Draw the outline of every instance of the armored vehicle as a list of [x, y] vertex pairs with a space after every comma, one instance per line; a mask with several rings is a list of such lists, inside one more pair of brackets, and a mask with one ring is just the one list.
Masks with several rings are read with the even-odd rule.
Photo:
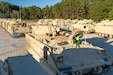
[[14, 22], [9, 23], [8, 27], [10, 28], [7, 28], [7, 30], [13, 37], [17, 37], [22, 35], [26, 35], [25, 34], [30, 32], [30, 28], [31, 27], [27, 26], [26, 22], [19, 21], [21, 22], [18, 21]]
[[0, 60], [0, 75], [8, 75], [8, 67], [7, 63]]
[[8, 75], [52, 75], [50, 74], [36, 61], [32, 56], [33, 55], [27, 54], [29, 55], [19, 56], [8, 57], [5, 61], [7, 63], [8, 67], [8, 72], [9, 70]]
[[11, 33], [9, 34], [13, 36], [11, 37], [17, 37], [25, 35], [27, 33], [31, 32], [30, 26], [27, 25], [26, 22], [16, 19], [4, 19], [2, 20], [1, 18], [0, 23], [2, 24], [0, 24], [2, 28], [4, 28], [7, 32]]
[[1, 61], [0, 59], [0, 75], [33, 75], [31, 74], [36, 75], [53, 75], [45, 70], [47, 69], [43, 69], [45, 68], [43, 67], [38, 63], [40, 62], [36, 62], [36, 60], [31, 56], [33, 55], [27, 54], [29, 55], [19, 56], [11, 56], [5, 59], [5, 61]]
[[[75, 48], [75, 43], [74, 45], [72, 37], [78, 33], [77, 31], [73, 32], [66, 32], [63, 34], [62, 35], [62, 31], [55, 32], [52, 30], [55, 30], [57, 29], [55, 28], [51, 26], [45, 25], [39, 25], [36, 30], [32, 33], [30, 34], [26, 34], [25, 38], [26, 44], [26, 50], [31, 54], [32, 54], [35, 59], [40, 62], [44, 65], [48, 67], [54, 74], [59, 75], [81, 75], [89, 73], [97, 74], [106, 72], [110, 69], [113, 64], [113, 60], [107, 53], [104, 49], [97, 47], [91, 45], [86, 42], [82, 42], [81, 47], [82, 48]], [[82, 35], [82, 33], [79, 33], [79, 35]]]
[[98, 25], [96, 25], [95, 28], [95, 32], [100, 36], [109, 38], [113, 38], [113, 27], [111, 26]]
[[113, 38], [113, 19], [112, 21], [106, 20], [104, 20], [100, 22], [95, 24], [95, 33], [96, 33], [100, 36], [102, 37]]
[[85, 32], [86, 33], [91, 33], [95, 32], [94, 28], [95, 26], [94, 22], [91, 20], [78, 20], [78, 22], [69, 26], [69, 30], [73, 31], [74, 30], [78, 29]]

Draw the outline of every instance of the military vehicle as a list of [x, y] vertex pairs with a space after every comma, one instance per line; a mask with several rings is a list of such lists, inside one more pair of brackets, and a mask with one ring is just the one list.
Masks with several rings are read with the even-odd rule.
[[7, 63], [8, 67], [8, 72], [9, 70], [8, 75], [33, 75], [31, 74], [36, 75], [52, 75], [48, 73], [39, 63], [39, 62], [36, 61], [32, 56], [33, 55], [27, 54], [29, 55], [19, 56], [9, 57], [4, 61]]
[[112, 21], [106, 20], [104, 20], [98, 23], [96, 23], [94, 29], [95, 27], [95, 32], [100, 36], [102, 37], [113, 38], [113, 19]]
[[26, 44], [26, 50], [31, 54], [32, 54], [35, 59], [40, 62], [44, 65], [48, 67], [55, 75], [81, 75], [89, 73], [96, 74], [103, 73], [109, 71], [109, 70], [113, 64], [113, 59], [107, 54], [106, 50], [103, 49], [92, 45], [87, 43], [88, 42], [82, 42], [81, 47], [82, 48], [75, 48], [75, 45], [72, 38], [76, 35], [78, 34], [82, 36], [82, 32], [80, 33], [77, 32], [79, 31], [69, 32], [63, 32], [59, 30], [59, 31], [56, 30], [58, 29], [53, 26], [45, 25], [38, 25], [33, 33], [26, 34], [25, 38]]
[[36, 75], [50, 75], [52, 74], [48, 72], [39, 64], [40, 63], [36, 61], [32, 56], [33, 55], [27, 54], [29, 55], [19, 56], [11, 56], [6, 59], [4, 60], [6, 61], [1, 61], [0, 59], [0, 75], [33, 75], [31, 74]]
[[94, 33], [95, 31], [94, 26], [95, 28], [95, 23], [91, 20], [79, 20], [74, 24], [69, 25], [68, 29], [72, 31], [78, 29], [82, 31], [84, 31], [84, 33]]
[[8, 75], [8, 67], [7, 63], [0, 60], [0, 75]]
[[95, 27], [95, 31], [99, 36], [104, 37], [113, 38], [113, 27], [109, 26], [97, 25]]
[[4, 19], [0, 21], [1, 27], [5, 29], [6, 31], [10, 33], [11, 36], [12, 34], [12, 37], [17, 37], [25, 35], [27, 33], [31, 32], [30, 26], [27, 25], [26, 22], [16, 19]]

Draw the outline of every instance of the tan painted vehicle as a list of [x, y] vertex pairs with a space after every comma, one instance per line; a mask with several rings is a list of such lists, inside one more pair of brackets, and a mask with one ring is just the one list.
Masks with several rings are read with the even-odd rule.
[[113, 19], [112, 21], [106, 20], [104, 20], [100, 22], [95, 24], [95, 31], [98, 35], [102, 37], [113, 38]]
[[19, 37], [25, 35], [27, 33], [31, 32], [30, 26], [27, 25], [26, 22], [20, 20], [12, 19], [2, 19], [4, 20], [0, 20], [1, 27], [5, 29], [6, 31], [10, 33], [11, 36], [12, 34], [12, 37]]
[[109, 26], [96, 25], [95, 27], [95, 31], [99, 36], [104, 37], [113, 38], [113, 27]]
[[78, 29], [85, 32], [86, 33], [91, 33], [95, 32], [94, 28], [95, 26], [93, 21], [91, 20], [79, 20], [74, 24], [71, 25], [67, 28], [72, 31], [73, 31], [77, 29]]
[[[101, 48], [93, 46], [92, 45], [87, 43], [88, 42], [81, 42], [83, 43], [79, 46], [82, 48], [75, 48], [75, 44], [73, 43], [73, 39], [72, 39], [74, 35], [78, 33], [78, 32], [77, 31], [73, 32], [65, 32], [65, 34], [62, 34], [62, 31], [56, 31], [56, 28], [52, 27], [54, 26], [42, 25], [38, 25], [36, 29], [33, 33], [29, 34], [26, 34], [25, 38], [26, 44], [26, 50], [31, 54], [32, 54], [35, 59], [40, 62], [44, 65], [48, 67], [55, 75], [81, 75], [89, 73], [97, 74], [102, 73], [109, 71], [109, 70], [113, 64], [113, 59], [108, 55], [106, 51]], [[82, 33], [80, 33], [78, 34], [82, 35]]]
[[[6, 30], [14, 37], [16, 37], [24, 35], [27, 33], [31, 32], [29, 25], [28, 27], [27, 24], [24, 22], [17, 22], [12, 24], [8, 27], [10, 28]], [[10, 29], [11, 29], [11, 30], [10, 31]]]

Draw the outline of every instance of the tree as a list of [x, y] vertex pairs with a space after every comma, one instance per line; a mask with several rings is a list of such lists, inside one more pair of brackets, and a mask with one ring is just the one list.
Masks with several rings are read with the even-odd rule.
[[62, 4], [63, 9], [62, 10], [64, 11], [62, 11], [64, 18], [76, 19], [79, 18], [77, 19], [82, 19], [83, 14], [85, 13], [83, 7], [80, 2], [79, 0], [63, 0], [61, 4]]
[[14, 18], [19, 18], [19, 12], [16, 10], [12, 10], [11, 17]]
[[35, 6], [32, 6], [27, 8], [28, 10], [29, 19], [38, 19], [42, 18], [41, 9], [39, 7]]
[[[37, 19], [46, 18], [50, 19], [48, 18], [56, 19], [54, 18], [69, 19], [92, 19], [96, 21], [100, 21], [104, 19], [108, 19], [112, 20], [113, 18], [113, 0], [63, 0], [59, 3], [56, 3], [55, 5], [48, 7], [50, 6], [47, 6], [43, 8], [42, 9], [36, 6], [24, 7], [22, 7], [21, 12], [22, 10], [21, 15], [22, 13], [22, 19]], [[11, 3], [6, 2], [2, 2], [4, 1], [0, 2], [0, 17], [11, 18], [19, 18], [19, 6], [10, 4]]]
[[28, 19], [29, 19], [29, 15], [28, 17], [29, 13], [28, 15], [28, 9], [26, 8], [22, 8], [21, 13], [22, 11], [22, 19], [25, 19], [23, 20]]
[[96, 21], [100, 21], [104, 19], [109, 19], [110, 16], [109, 16], [111, 13], [111, 11], [113, 7], [112, 0], [93, 0], [92, 4], [90, 8], [90, 15], [92, 19]]
[[53, 18], [61, 18], [62, 15], [61, 14], [62, 11], [60, 3], [55, 4], [52, 8], [52, 11], [51, 12], [53, 16]]
[[42, 14], [43, 18], [50, 18], [51, 13], [50, 10], [49, 6], [47, 5], [46, 7], [42, 9]]

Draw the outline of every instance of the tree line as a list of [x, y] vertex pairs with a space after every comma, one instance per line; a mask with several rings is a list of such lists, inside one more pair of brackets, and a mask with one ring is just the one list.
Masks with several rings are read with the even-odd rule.
[[[113, 18], [113, 0], [63, 0], [59, 3], [56, 3], [56, 4], [52, 6], [47, 6], [49, 5], [45, 6], [47, 7], [41, 8], [37, 6], [21, 7], [21, 18], [25, 20], [35, 20], [44, 18], [49, 19], [53, 19], [57, 18], [62, 19], [92, 19], [96, 21], [100, 21], [106, 19], [112, 20]], [[0, 17], [13, 18], [20, 18], [20, 10], [19, 6], [10, 4], [11, 3], [6, 2], [2, 2], [4, 1], [0, 2]]]

